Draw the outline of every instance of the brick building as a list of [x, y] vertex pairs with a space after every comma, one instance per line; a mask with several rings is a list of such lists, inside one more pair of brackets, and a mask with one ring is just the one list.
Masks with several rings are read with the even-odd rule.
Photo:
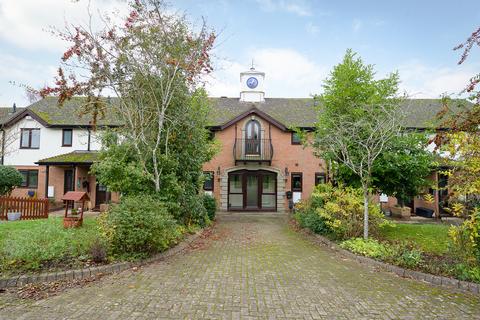
[[[214, 195], [221, 210], [256, 211], [286, 211], [291, 203], [309, 196], [316, 184], [325, 182], [330, 175], [327, 164], [321, 159], [315, 157], [311, 148], [303, 146], [294, 130], [298, 128], [307, 131], [313, 131], [316, 120], [315, 101], [311, 98], [265, 98], [265, 74], [252, 68], [240, 74], [240, 98], [210, 98], [212, 109], [209, 129], [222, 146], [220, 152], [209, 162], [204, 165], [204, 170], [210, 177], [204, 187], [205, 191]], [[74, 97], [59, 108], [55, 97], [48, 97], [22, 109], [0, 108], [0, 122], [3, 153], [2, 164], [15, 166], [24, 176], [23, 186], [13, 191], [15, 196], [31, 196], [46, 197], [58, 202], [64, 193], [71, 190], [88, 192], [90, 199], [90, 208], [98, 207], [102, 203], [117, 199], [117, 195], [109, 193], [89, 171], [91, 164], [96, 160], [101, 144], [89, 121], [88, 116], [80, 117], [78, 111], [83, 99]], [[436, 114], [442, 106], [441, 101], [436, 99], [410, 99], [401, 104], [408, 116], [405, 125], [407, 129], [423, 130], [429, 127]], [[431, 190], [436, 202], [427, 204], [420, 196], [412, 200], [413, 207], [428, 207], [440, 213], [443, 193]], [[98, 123], [99, 128], [120, 126], [117, 120], [108, 116]], [[431, 179], [439, 184], [446, 184], [445, 178], [433, 172]], [[396, 200], [390, 197], [385, 206], [395, 205]]]

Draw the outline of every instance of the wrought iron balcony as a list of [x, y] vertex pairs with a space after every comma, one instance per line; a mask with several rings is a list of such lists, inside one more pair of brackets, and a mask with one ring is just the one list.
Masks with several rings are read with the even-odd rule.
[[234, 144], [233, 151], [234, 158], [236, 162], [271, 162], [273, 155], [273, 147], [270, 139], [236, 139]]

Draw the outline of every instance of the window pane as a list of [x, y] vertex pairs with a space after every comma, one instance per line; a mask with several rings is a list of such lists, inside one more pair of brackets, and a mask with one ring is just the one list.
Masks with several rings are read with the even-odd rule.
[[302, 189], [302, 176], [299, 174], [292, 174], [292, 191], [301, 191]]
[[243, 206], [243, 195], [241, 194], [230, 194], [229, 197], [229, 207], [236, 208], [242, 208]]
[[32, 132], [31, 137], [31, 147], [34, 148], [39, 148], [40, 138], [40, 131], [39, 129], [35, 129], [30, 132]]
[[22, 176], [22, 181], [21, 185], [22, 187], [26, 187], [27, 185], [27, 179], [28, 171], [21, 170], [19, 171]]
[[292, 143], [296, 144], [300, 144], [301, 142], [300, 136], [295, 132], [293, 132], [292, 135]]
[[63, 130], [63, 145], [72, 145], [72, 130]]
[[30, 171], [29, 172], [29, 183], [28, 187], [33, 188], [37, 188], [38, 184], [38, 171], [34, 170]]
[[241, 175], [234, 174], [236, 175], [230, 175], [230, 193], [242, 193], [242, 186]]
[[275, 208], [275, 195], [264, 195], [266, 194], [262, 195], [262, 208]]
[[264, 175], [262, 185], [263, 183], [263, 193], [274, 193], [275, 191], [275, 177], [272, 175]]
[[213, 172], [204, 172], [205, 178], [204, 185], [203, 189], [206, 190], [213, 190]]
[[21, 147], [29, 148], [29, 137], [30, 131], [28, 130], [22, 129], [21, 134]]
[[324, 184], [326, 179], [325, 180], [325, 175], [321, 173], [317, 173], [315, 176], [315, 185]]

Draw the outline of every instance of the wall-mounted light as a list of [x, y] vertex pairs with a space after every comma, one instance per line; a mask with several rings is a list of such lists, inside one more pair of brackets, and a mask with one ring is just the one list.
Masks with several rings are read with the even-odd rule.
[[217, 176], [217, 180], [219, 181], [222, 179], [220, 177], [221, 173], [221, 169], [219, 165], [217, 168], [217, 173], [216, 171]]
[[289, 175], [289, 172], [288, 167], [285, 167], [284, 172], [284, 176], [286, 181]]

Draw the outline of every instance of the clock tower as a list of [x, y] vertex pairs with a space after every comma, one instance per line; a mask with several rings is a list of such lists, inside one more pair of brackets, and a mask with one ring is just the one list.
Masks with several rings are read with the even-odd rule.
[[241, 88], [240, 97], [240, 101], [247, 102], [265, 102], [264, 98], [265, 94], [264, 89], [264, 83], [265, 73], [255, 70], [252, 63], [250, 70], [246, 71], [240, 73], [240, 84]]

